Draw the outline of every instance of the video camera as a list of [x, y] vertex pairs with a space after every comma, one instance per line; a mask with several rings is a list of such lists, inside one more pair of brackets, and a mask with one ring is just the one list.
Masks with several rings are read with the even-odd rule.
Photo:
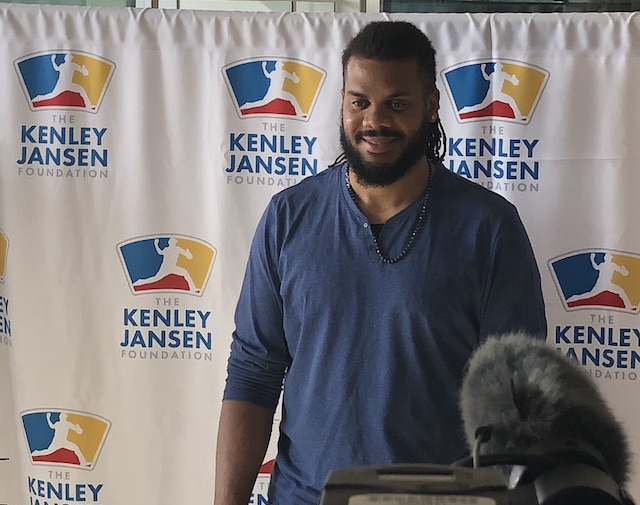
[[319, 505], [635, 505], [633, 499], [611, 476], [603, 459], [596, 450], [584, 442], [568, 439], [546, 443], [522, 454], [479, 455], [479, 447], [486, 435], [479, 432], [473, 455], [449, 466], [421, 464], [339, 469], [332, 472], [327, 479]]

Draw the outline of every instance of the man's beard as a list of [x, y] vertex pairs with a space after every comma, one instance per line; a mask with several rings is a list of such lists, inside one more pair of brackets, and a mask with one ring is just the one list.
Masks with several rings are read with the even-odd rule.
[[[422, 158], [426, 156], [427, 138], [434, 126], [425, 118], [417, 132], [413, 135], [400, 155], [393, 163], [373, 163], [365, 161], [354, 145], [346, 136], [342, 122], [340, 126], [340, 142], [345, 156], [349, 164], [349, 169], [353, 171], [360, 183], [365, 185], [382, 187], [390, 185], [399, 180]], [[356, 133], [356, 142], [367, 136], [385, 136], [394, 137], [401, 140], [405, 137], [402, 133], [386, 128], [379, 130], [367, 130]]]

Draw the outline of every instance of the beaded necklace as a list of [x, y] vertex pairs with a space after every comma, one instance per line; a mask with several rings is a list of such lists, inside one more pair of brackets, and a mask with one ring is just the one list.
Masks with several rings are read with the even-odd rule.
[[[372, 232], [371, 234], [376, 252], [382, 261], [387, 264], [392, 264], [396, 263], [405, 257], [413, 245], [423, 226], [426, 214], [434, 171], [433, 166], [429, 162], [429, 177], [427, 186], [423, 200], [422, 206], [418, 215], [413, 229], [406, 244], [398, 256], [394, 258], [389, 258], [385, 256], [381, 249], [375, 234]], [[358, 198], [349, 181], [349, 166], [345, 171], [345, 181], [348, 192], [357, 207], [358, 205]]]

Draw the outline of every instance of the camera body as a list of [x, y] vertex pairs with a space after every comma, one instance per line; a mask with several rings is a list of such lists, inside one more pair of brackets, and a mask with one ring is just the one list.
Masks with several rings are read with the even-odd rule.
[[[327, 479], [321, 498], [320, 505], [365, 505], [382, 504], [389, 505], [402, 504], [406, 505], [472, 503], [479, 505], [509, 505], [506, 480], [499, 471], [487, 469], [473, 469], [460, 467], [437, 465], [394, 465], [377, 467], [363, 467], [334, 470]], [[459, 500], [454, 502], [455, 497], [466, 497], [467, 501]], [[471, 501], [472, 497], [478, 498], [475, 502]]]
[[605, 472], [595, 466], [579, 463], [563, 463], [544, 466], [545, 460], [529, 467], [514, 466], [509, 482], [501, 471], [488, 468], [468, 468], [463, 466], [423, 465], [397, 465], [374, 467], [363, 467], [335, 470], [328, 476], [321, 498], [320, 505], [520, 505], [634, 505], [632, 498]]

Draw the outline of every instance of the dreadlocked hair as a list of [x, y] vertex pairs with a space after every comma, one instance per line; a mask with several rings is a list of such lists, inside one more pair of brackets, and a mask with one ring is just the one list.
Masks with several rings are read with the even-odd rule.
[[446, 134], [440, 119], [439, 116], [430, 131], [426, 139], [425, 154], [427, 159], [432, 162], [437, 163], [442, 163], [444, 160], [446, 152]]

